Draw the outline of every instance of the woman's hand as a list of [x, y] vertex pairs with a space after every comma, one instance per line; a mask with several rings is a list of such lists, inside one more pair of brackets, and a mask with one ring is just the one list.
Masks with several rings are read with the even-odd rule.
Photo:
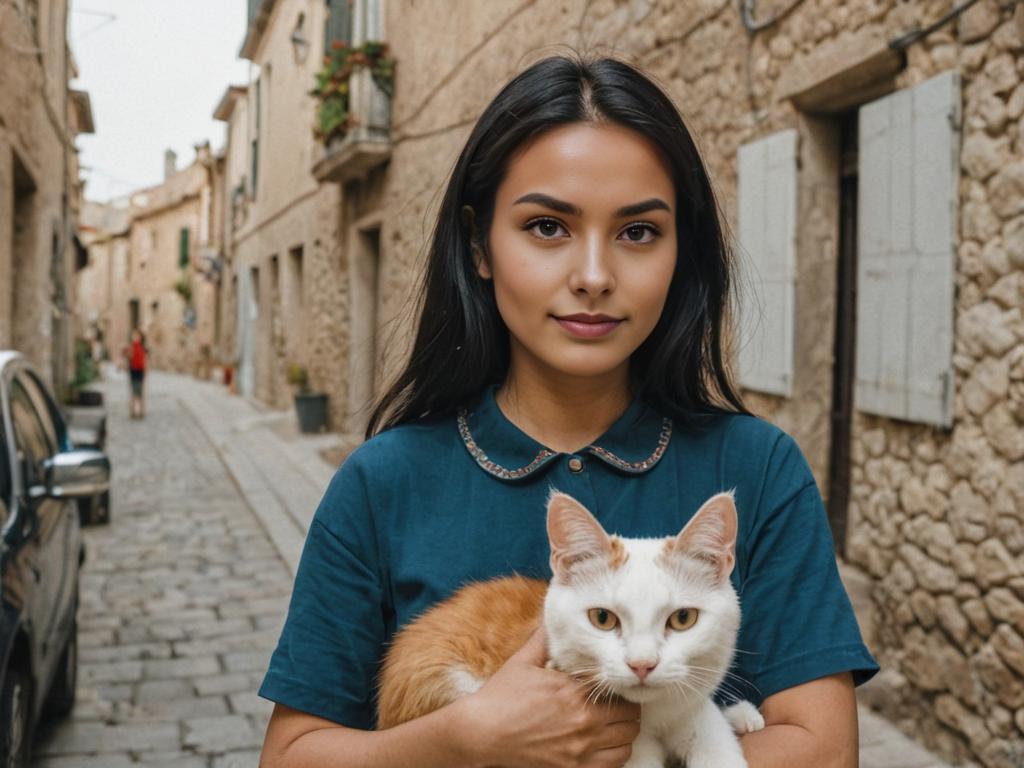
[[458, 700], [453, 706], [461, 708], [459, 726], [465, 729], [463, 736], [476, 765], [515, 768], [619, 768], [630, 758], [632, 741], [639, 733], [640, 705], [620, 700], [587, 702], [588, 688], [565, 673], [544, 668], [546, 657], [546, 635], [542, 626], [529, 639], [487, 682], [478, 692]]

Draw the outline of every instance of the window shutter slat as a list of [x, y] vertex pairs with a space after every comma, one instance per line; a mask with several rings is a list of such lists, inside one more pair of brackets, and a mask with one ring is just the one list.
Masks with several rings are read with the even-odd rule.
[[859, 169], [857, 359], [855, 403], [860, 411], [949, 427], [952, 422], [953, 287], [959, 164], [959, 77], [951, 70], [915, 87], [866, 104], [860, 111], [860, 165]]
[[738, 159], [739, 193], [739, 237], [741, 249], [743, 301], [739, 311], [739, 378], [742, 386], [749, 389], [787, 397], [792, 394], [795, 273], [795, 238], [797, 146], [797, 131], [788, 129], [740, 147]]

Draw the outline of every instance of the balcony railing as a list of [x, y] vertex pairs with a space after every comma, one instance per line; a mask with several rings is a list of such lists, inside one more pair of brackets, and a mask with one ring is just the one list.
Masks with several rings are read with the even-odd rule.
[[352, 72], [349, 81], [349, 108], [353, 124], [343, 136], [319, 145], [318, 156], [311, 171], [318, 180], [342, 183], [350, 179], [364, 176], [369, 170], [386, 162], [391, 154], [390, 123], [391, 119], [391, 99], [374, 80], [369, 68], [361, 67]]

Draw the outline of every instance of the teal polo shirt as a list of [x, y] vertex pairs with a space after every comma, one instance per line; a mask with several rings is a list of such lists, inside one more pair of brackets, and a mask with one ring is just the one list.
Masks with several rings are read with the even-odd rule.
[[595, 514], [607, 531], [634, 538], [675, 535], [711, 495], [734, 487], [739, 526], [732, 582], [741, 598], [742, 618], [733, 668], [718, 697], [721, 702], [740, 696], [757, 704], [778, 691], [837, 672], [850, 671], [859, 685], [879, 669], [864, 643], [838, 572], [825, 510], [812, 473], [797, 443], [782, 430], [759, 418], [737, 414], [715, 415], [701, 431], [683, 428], [636, 398], [604, 435], [574, 454], [552, 451], [522, 432], [498, 409], [493, 385], [474, 404], [450, 417], [409, 423], [378, 434], [354, 451], [335, 474], [312, 519], [298, 567], [287, 618], [258, 695], [349, 727], [372, 730], [376, 721], [374, 694], [379, 663], [394, 632], [466, 583], [514, 573], [550, 580], [545, 501], [551, 486], [572, 495]]

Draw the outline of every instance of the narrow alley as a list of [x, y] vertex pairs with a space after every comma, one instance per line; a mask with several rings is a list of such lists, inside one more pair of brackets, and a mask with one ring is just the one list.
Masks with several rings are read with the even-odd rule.
[[81, 582], [79, 700], [70, 719], [39, 734], [35, 752], [38, 768], [107, 768], [154, 763], [191, 767], [255, 766], [270, 705], [255, 694], [286, 611], [292, 575], [238, 489], [216, 449], [172, 387], [174, 377], [163, 378], [154, 375], [145, 420], [128, 420], [125, 381], [119, 378], [104, 384], [110, 418], [108, 447], [114, 478], [111, 525], [85, 528], [87, 557]]

